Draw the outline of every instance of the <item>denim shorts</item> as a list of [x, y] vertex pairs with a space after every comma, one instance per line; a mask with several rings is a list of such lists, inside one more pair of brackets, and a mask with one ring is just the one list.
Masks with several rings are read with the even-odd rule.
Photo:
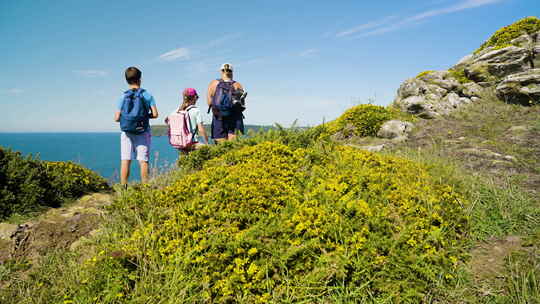
[[151, 134], [149, 130], [141, 134], [135, 134], [123, 132], [121, 134], [121, 160], [130, 160], [149, 161], [149, 157], [151, 142]]
[[244, 134], [244, 129], [243, 118], [241, 114], [235, 115], [229, 118], [224, 118], [220, 119], [215, 116], [213, 116], [211, 127], [211, 134], [213, 139], [220, 139], [227, 138], [229, 134], [235, 134], [237, 130]]

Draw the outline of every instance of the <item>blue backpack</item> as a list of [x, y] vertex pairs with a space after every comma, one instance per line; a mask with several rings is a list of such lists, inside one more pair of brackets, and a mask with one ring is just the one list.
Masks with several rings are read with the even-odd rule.
[[125, 92], [121, 108], [120, 125], [121, 130], [127, 133], [139, 134], [143, 133], [149, 129], [149, 108], [145, 102], [143, 97], [144, 89], [139, 89], [135, 90], [129, 90]]
[[216, 88], [216, 91], [212, 101], [212, 108], [216, 116], [221, 117], [228, 117], [232, 115], [236, 112], [236, 108], [234, 107], [233, 98], [234, 85], [235, 81], [226, 82], [220, 79], [218, 79], [219, 82]]

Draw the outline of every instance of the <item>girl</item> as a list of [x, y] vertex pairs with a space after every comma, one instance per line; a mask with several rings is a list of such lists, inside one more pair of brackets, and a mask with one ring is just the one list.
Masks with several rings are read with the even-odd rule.
[[[178, 109], [172, 113], [177, 113], [180, 111], [187, 111], [190, 119], [190, 125], [191, 131], [194, 135], [193, 140], [195, 143], [192, 148], [187, 150], [182, 150], [186, 153], [199, 148], [205, 144], [200, 143], [200, 136], [204, 137], [204, 142], [208, 145], [208, 138], [203, 123], [201, 111], [196, 107], [196, 103], [199, 97], [195, 89], [193, 88], [185, 88], [182, 94], [182, 103]], [[164, 120], [167, 124], [168, 119]]]

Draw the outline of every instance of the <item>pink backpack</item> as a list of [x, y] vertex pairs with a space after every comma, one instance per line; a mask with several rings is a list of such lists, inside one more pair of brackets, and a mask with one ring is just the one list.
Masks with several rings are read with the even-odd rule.
[[191, 122], [188, 111], [192, 107], [188, 107], [186, 110], [182, 111], [178, 110], [167, 117], [165, 121], [168, 125], [169, 128], [168, 131], [169, 142], [171, 146], [177, 149], [187, 150], [191, 148], [195, 144], [194, 139], [194, 133], [191, 132]]

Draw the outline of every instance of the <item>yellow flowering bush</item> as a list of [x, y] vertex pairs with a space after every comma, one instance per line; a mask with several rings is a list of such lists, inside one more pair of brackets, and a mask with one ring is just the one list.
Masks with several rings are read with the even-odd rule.
[[325, 129], [322, 133], [321, 138], [339, 133], [341, 138], [347, 138], [355, 136], [358, 137], [375, 136], [383, 124], [388, 120], [397, 119], [410, 121], [412, 117], [391, 106], [386, 107], [368, 104], [361, 104], [353, 107], [344, 112], [342, 115], [335, 120], [323, 125], [319, 126], [313, 129], [321, 128]]
[[508, 26], [502, 28], [498, 30], [485, 42], [474, 52], [477, 53], [483, 50], [488, 47], [494, 47], [495, 49], [499, 49], [507, 47], [512, 45], [511, 42], [514, 39], [519, 37], [524, 34], [533, 34], [540, 31], [540, 19], [534, 16], [524, 18]]
[[[348, 147], [335, 147], [330, 149], [294, 148], [275, 142], [264, 142], [257, 145], [241, 148], [205, 162], [202, 169], [177, 180], [164, 189], [152, 190], [147, 188], [135, 195], [137, 208], [141, 210], [139, 223], [131, 235], [109, 250], [120, 250], [131, 265], [140, 265], [126, 274], [125, 290], [114, 290], [126, 294], [126, 299], [137, 299], [139, 277], [149, 275], [144, 265], [158, 265], [154, 289], [173, 288], [166, 282], [175, 281], [174, 291], [182, 290], [183, 297], [193, 302], [227, 303], [232, 302], [259, 303], [308, 300], [315, 294], [320, 299], [344, 292], [374, 299], [393, 299], [405, 302], [418, 301], [442, 278], [452, 278], [456, 259], [461, 258], [463, 238], [468, 226], [464, 211], [465, 202], [449, 187], [432, 179], [423, 166], [400, 158], [375, 154]], [[99, 273], [101, 265], [110, 265], [110, 259], [94, 259], [90, 268]], [[102, 291], [110, 288], [105, 284]]]
[[47, 176], [52, 190], [56, 193], [58, 197], [67, 198], [74, 198], [86, 193], [101, 191], [106, 190], [110, 188], [105, 179], [93, 171], [72, 162], [44, 162], [45, 170]]

